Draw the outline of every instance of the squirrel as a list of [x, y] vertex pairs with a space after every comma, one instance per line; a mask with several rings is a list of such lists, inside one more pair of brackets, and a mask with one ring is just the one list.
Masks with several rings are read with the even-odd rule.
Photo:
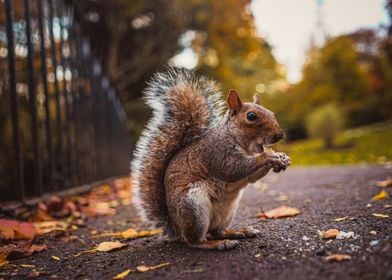
[[220, 93], [214, 81], [196, 75], [191, 71], [171, 68], [167, 72], [155, 74], [144, 92], [144, 99], [154, 112], [137, 144], [134, 157], [131, 163], [131, 175], [133, 188], [143, 217], [155, 223], [155, 226], [163, 230], [163, 235], [172, 240], [179, 240], [194, 248], [226, 250], [236, 247], [239, 243], [236, 239], [256, 237], [259, 231], [250, 227], [239, 230], [227, 230], [234, 215], [243, 190], [249, 183], [253, 183], [267, 174], [271, 169], [275, 172], [280, 172], [290, 165], [290, 158], [283, 153], [265, 151], [263, 148], [284, 138], [284, 133], [272, 112], [261, 106], [259, 97], [255, 95], [252, 103], [242, 103], [236, 90], [230, 90], [227, 99], [228, 109], [222, 117], [224, 104], [221, 100]]

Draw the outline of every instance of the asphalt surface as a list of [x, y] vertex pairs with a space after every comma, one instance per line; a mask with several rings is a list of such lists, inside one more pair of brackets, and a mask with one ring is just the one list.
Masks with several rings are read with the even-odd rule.
[[[151, 266], [167, 262], [171, 265], [143, 273], [133, 272], [126, 278], [167, 279], [371, 279], [392, 279], [392, 217], [391, 198], [379, 201], [371, 201], [371, 197], [380, 192], [381, 188], [375, 185], [376, 181], [384, 180], [392, 176], [392, 168], [385, 166], [367, 166], [363, 167], [292, 168], [281, 174], [270, 174], [253, 186], [247, 187], [232, 226], [233, 228], [251, 225], [261, 231], [261, 235], [253, 239], [241, 240], [238, 247], [230, 251], [202, 251], [189, 248], [183, 244], [166, 242], [155, 237], [121, 241], [129, 245], [117, 251], [89, 253], [77, 257], [73, 256], [80, 251], [90, 249], [100, 242], [110, 240], [110, 238], [91, 238], [91, 231], [116, 231], [131, 227], [143, 227], [134, 215], [132, 207], [122, 207], [115, 216], [92, 219], [88, 222], [86, 227], [61, 235], [45, 236], [43, 240], [38, 240], [48, 245], [49, 249], [24, 259], [13, 262], [11, 266], [0, 269], [0, 279], [23, 279], [29, 276], [36, 276], [43, 279], [55, 278], [62, 279], [110, 279], [124, 270], [131, 269], [143, 264]], [[256, 216], [261, 207], [266, 211], [281, 205], [286, 205], [300, 209], [302, 213], [295, 217], [263, 221], [259, 221]], [[327, 241], [320, 238], [318, 231], [334, 228], [347, 232], [354, 231], [354, 238]], [[337, 253], [350, 255], [352, 259], [342, 262], [325, 262], [325, 256]], [[373, 213], [389, 215], [387, 218], [374, 217]], [[21, 266], [21, 264], [34, 265], [34, 268]], [[392, 196], [392, 187], [385, 188]], [[338, 223], [335, 218], [347, 217]], [[58, 256], [60, 260], [55, 260], [51, 256]], [[32, 274], [33, 269], [40, 273]]]

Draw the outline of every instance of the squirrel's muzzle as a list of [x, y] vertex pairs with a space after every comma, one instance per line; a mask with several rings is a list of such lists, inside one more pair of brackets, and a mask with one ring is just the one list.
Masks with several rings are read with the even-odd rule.
[[273, 143], [275, 143], [283, 139], [284, 139], [285, 135], [283, 130], [280, 130], [279, 132], [274, 135], [273, 139]]

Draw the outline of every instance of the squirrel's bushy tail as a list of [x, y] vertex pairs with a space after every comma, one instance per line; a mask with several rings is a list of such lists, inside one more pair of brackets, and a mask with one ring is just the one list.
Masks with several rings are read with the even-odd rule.
[[170, 223], [167, 208], [164, 181], [165, 170], [169, 162], [176, 152], [188, 144], [196, 140], [207, 130], [212, 127], [219, 118], [223, 107], [218, 90], [214, 82], [201, 77], [196, 77], [190, 71], [171, 69], [165, 73], [158, 73], [153, 77], [144, 93], [144, 98], [153, 111], [153, 115], [137, 144], [133, 160], [131, 164], [132, 174], [132, 181], [136, 203], [140, 203], [140, 208], [144, 217], [154, 222], [156, 226], [161, 227], [167, 230]]

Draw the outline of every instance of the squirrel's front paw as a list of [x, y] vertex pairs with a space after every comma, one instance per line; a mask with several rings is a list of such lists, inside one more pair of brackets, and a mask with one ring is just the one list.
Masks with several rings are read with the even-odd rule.
[[283, 171], [291, 164], [290, 159], [285, 153], [277, 152], [276, 153], [270, 154], [268, 160], [272, 167], [273, 171], [277, 173], [283, 170]]

